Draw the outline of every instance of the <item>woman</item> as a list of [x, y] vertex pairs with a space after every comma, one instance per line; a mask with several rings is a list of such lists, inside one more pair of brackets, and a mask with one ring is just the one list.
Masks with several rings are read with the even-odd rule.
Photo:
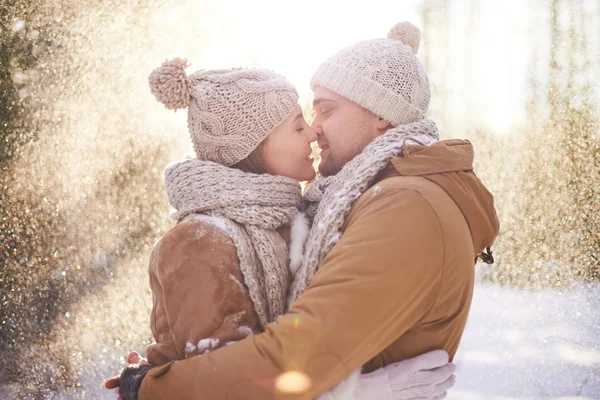
[[[188, 108], [188, 126], [196, 157], [169, 166], [164, 173], [168, 200], [177, 211], [171, 217], [179, 222], [156, 243], [150, 258], [150, 283], [153, 295], [151, 329], [156, 342], [146, 349], [149, 365], [159, 365], [191, 356], [203, 354], [261, 331], [286, 311], [286, 300], [293, 274], [299, 265], [308, 231], [308, 222], [300, 211], [303, 205], [299, 181], [311, 181], [315, 176], [310, 144], [317, 136], [304, 120], [295, 88], [280, 75], [263, 69], [231, 69], [199, 71], [189, 76], [185, 74], [186, 60], [177, 59], [166, 62], [151, 74], [149, 80], [152, 94], [169, 109]], [[374, 373], [351, 379], [325, 395], [329, 398], [347, 398], [356, 391], [363, 398], [373, 398], [384, 389], [389, 393], [386, 398], [401, 398], [398, 394], [411, 388], [411, 397], [421, 397], [413, 388], [424, 383], [407, 380], [414, 377], [414, 364], [422, 372], [447, 364], [447, 353], [433, 352]], [[127, 368], [121, 378], [121, 395], [126, 399], [135, 397], [146, 368]], [[451, 377], [433, 374], [437, 379], [439, 395], [445, 392]], [[118, 380], [110, 380], [106, 387], [118, 387]], [[135, 363], [143, 362], [134, 354], [128, 361]], [[430, 393], [425, 386], [421, 386], [423, 398]]]

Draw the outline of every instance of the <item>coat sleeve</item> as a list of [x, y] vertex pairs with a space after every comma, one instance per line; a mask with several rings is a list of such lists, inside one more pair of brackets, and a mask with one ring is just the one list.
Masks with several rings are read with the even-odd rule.
[[[315, 399], [387, 347], [408, 330], [424, 321], [436, 305], [443, 272], [444, 247], [443, 236], [438, 218], [428, 201], [417, 191], [393, 187], [372, 196], [369, 192], [358, 199], [349, 215], [341, 238], [325, 258], [306, 291], [276, 323], [268, 325], [264, 332], [202, 357], [194, 357], [149, 371], [142, 383], [139, 393], [139, 400], [176, 399]], [[309, 389], [302, 388], [302, 381], [309, 383]]]
[[240, 340], [258, 330], [258, 319], [255, 313], [247, 290], [241, 282], [243, 281], [238, 265], [237, 253], [233, 244], [226, 234], [214, 226], [205, 222], [192, 220], [191, 222], [181, 222], [162, 239], [153, 250], [150, 262], [150, 283], [153, 299], [153, 306], [151, 314], [151, 328], [156, 342], [146, 348], [146, 356], [151, 364], [158, 365], [204, 353], [223, 346], [229, 342]]

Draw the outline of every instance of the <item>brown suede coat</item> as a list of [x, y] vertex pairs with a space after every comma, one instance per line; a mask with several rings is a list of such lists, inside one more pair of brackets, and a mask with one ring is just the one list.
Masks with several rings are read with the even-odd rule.
[[[492, 196], [472, 171], [473, 149], [468, 141], [452, 140], [441, 142], [430, 147], [410, 146], [408, 156], [392, 160], [373, 186], [356, 201], [345, 221], [341, 238], [324, 259], [307, 290], [276, 323], [268, 325], [264, 333], [251, 336], [214, 352], [153, 368], [143, 380], [139, 393], [139, 400], [174, 399], [314, 399], [361, 366], [367, 371], [435, 349], [444, 349], [454, 358], [468, 317], [474, 285], [474, 257], [493, 244], [499, 229]], [[172, 252], [165, 255], [176, 265], [190, 264], [213, 270], [221, 268], [221, 261], [205, 262], [209, 251], [190, 238], [188, 242], [173, 243]], [[277, 383], [280, 376], [289, 370], [300, 371], [310, 381], [310, 388], [299, 393], [287, 393]], [[225, 298], [203, 284], [189, 284], [191, 302], [195, 302], [194, 291], [208, 294], [197, 301], [198, 307], [222, 309]], [[235, 251], [223, 246], [221, 259], [235, 268]], [[213, 316], [212, 311], [204, 310], [199, 315]], [[181, 275], [178, 279], [188, 279], [188, 275]]]
[[[220, 222], [210, 217], [191, 214], [182, 219], [155, 244], [150, 257], [149, 273], [153, 302], [151, 317], [151, 329], [156, 342], [146, 348], [146, 357], [151, 364], [160, 365], [210, 351], [262, 331], [260, 323], [241, 273], [236, 249], [230, 237], [218, 226]], [[289, 226], [278, 230], [284, 240], [289, 240]]]

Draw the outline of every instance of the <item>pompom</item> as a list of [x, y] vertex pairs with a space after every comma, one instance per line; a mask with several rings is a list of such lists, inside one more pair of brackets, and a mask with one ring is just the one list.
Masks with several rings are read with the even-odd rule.
[[175, 58], [172, 60], [166, 60], [161, 67], [155, 69], [149, 76], [149, 85], [152, 93], [158, 101], [164, 104], [166, 108], [174, 110], [185, 108], [190, 104], [192, 89], [192, 83], [185, 73], [185, 69], [189, 66], [186, 59], [180, 58]]
[[413, 53], [417, 54], [419, 48], [421, 35], [419, 28], [409, 22], [402, 22], [395, 25], [389, 32], [387, 36], [388, 39], [398, 40], [405, 44], [413, 49]]

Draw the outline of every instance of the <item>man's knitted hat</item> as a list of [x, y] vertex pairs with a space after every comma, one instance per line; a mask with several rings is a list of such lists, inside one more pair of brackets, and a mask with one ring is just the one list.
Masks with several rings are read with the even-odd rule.
[[379, 39], [362, 41], [340, 51], [321, 65], [311, 80], [311, 87], [322, 86], [354, 102], [396, 126], [422, 119], [428, 108], [430, 99], [430, 89], [427, 73], [416, 55], [420, 42], [420, 30], [409, 22], [398, 23], [391, 29], [386, 39]]
[[231, 166], [244, 159], [279, 125], [292, 113], [298, 102], [298, 95], [295, 87], [282, 76], [269, 70], [243, 68], [212, 70], [201, 70], [187, 76], [184, 69], [188, 66], [185, 59], [176, 58], [165, 62], [150, 74], [149, 83], [151, 91], [159, 102], [163, 103], [167, 109], [175, 109], [188, 108], [188, 127], [197, 159], [216, 162], [226, 166]]

